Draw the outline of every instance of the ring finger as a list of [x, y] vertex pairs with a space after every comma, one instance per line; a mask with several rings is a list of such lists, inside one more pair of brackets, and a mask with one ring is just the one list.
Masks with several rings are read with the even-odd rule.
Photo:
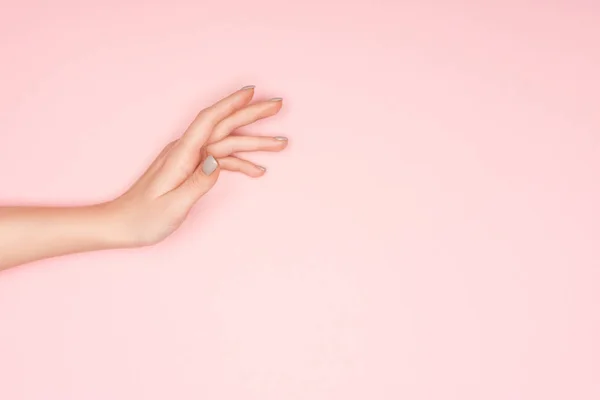
[[267, 170], [263, 167], [255, 164], [249, 161], [238, 158], [238, 157], [231, 156], [219, 159], [219, 164], [221, 169], [224, 170], [236, 172], [240, 172], [248, 176], [257, 178], [263, 175]]

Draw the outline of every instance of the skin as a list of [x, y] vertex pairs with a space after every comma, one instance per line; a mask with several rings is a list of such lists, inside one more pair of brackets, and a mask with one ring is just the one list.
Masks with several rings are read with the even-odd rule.
[[282, 137], [246, 136], [235, 135], [235, 131], [258, 120], [278, 114], [282, 106], [282, 98], [250, 104], [254, 93], [254, 87], [250, 86], [241, 89], [200, 112], [182, 136], [166, 146], [135, 184], [124, 194], [110, 202], [83, 207], [0, 207], [0, 270], [41, 259], [75, 253], [106, 249], [148, 246], [162, 241], [180, 226], [196, 202], [214, 186], [222, 170], [233, 171], [257, 178], [265, 174], [265, 169], [234, 155], [242, 152], [265, 151], [282, 151], [287, 145], [287, 139]]

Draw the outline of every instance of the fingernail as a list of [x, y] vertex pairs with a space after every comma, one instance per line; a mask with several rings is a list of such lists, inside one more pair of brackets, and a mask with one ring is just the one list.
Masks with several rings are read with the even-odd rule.
[[212, 174], [217, 168], [218, 167], [218, 163], [216, 159], [211, 155], [209, 155], [204, 161], [202, 166], [202, 170], [204, 174], [208, 176]]
[[245, 86], [240, 90], [245, 90], [254, 89], [255, 87], [255, 85], [248, 85], [250, 86]]
[[257, 168], [263, 172], [267, 171], [266, 170], [266, 168], [262, 166], [256, 165]]
[[277, 97], [278, 98], [274, 98], [270, 99], [270, 101], [275, 102], [279, 102], [283, 100], [283, 98]]
[[277, 136], [273, 138], [276, 140], [281, 141], [288, 141], [288, 138], [280, 136]]

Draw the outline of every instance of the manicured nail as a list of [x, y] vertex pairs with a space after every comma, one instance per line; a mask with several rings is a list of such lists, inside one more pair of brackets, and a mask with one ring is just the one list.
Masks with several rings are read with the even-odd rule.
[[218, 163], [216, 159], [211, 155], [209, 155], [204, 161], [202, 166], [202, 170], [204, 174], [208, 176], [212, 174], [217, 168], [218, 167]]
[[279, 102], [283, 100], [283, 98], [277, 97], [278, 98], [274, 98], [270, 99], [270, 101], [275, 102]]
[[255, 87], [255, 85], [248, 85], [250, 86], [245, 86], [240, 90], [247, 90], [254, 89]]
[[276, 140], [281, 141], [288, 141], [288, 138], [280, 136], [277, 136], [273, 138]]
[[267, 171], [266, 170], [266, 168], [262, 166], [256, 165], [257, 168], [263, 172]]

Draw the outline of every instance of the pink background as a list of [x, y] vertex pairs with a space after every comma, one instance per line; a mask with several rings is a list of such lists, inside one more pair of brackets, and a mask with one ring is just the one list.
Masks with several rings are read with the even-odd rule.
[[600, 75], [600, 6], [594, 1], [282, 1], [136, 1], [0, 0], [0, 202], [5, 203], [83, 204], [112, 198], [133, 181], [166, 142], [181, 132], [197, 110], [243, 85], [256, 84], [259, 97], [285, 97], [285, 110], [276, 118], [253, 126], [248, 132], [289, 135], [291, 144], [285, 154], [259, 154], [252, 159], [271, 168], [261, 181], [226, 174], [178, 233], [154, 248], [80, 255], [34, 264], [0, 273], [0, 399], [237, 399], [244, 400], [395, 399], [600, 399]]

